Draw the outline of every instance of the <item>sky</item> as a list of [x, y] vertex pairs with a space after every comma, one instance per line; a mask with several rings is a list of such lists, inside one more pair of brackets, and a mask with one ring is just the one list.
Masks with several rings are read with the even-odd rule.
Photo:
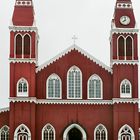
[[[35, 12], [36, 25], [39, 31], [39, 47], [38, 45], [39, 51], [39, 66], [45, 62], [54, 57], [59, 53], [71, 46], [73, 43], [72, 37], [75, 35], [77, 36], [76, 44], [83, 49], [110, 67], [110, 46], [109, 39], [111, 27], [111, 21], [113, 17], [114, 9], [116, 0], [33, 0], [34, 4]], [[14, 9], [15, 0], [0, 0], [0, 22], [1, 26], [0, 27], [0, 108], [7, 107], [9, 106], [9, 59], [9, 52], [10, 48], [9, 41], [10, 38], [9, 33], [9, 27], [11, 23], [12, 14]], [[140, 29], [140, 0], [132, 0], [133, 4], [134, 11], [138, 27]]]

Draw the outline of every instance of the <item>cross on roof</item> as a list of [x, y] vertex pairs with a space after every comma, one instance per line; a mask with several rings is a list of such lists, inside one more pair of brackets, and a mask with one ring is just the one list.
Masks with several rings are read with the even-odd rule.
[[76, 41], [78, 38], [74, 35], [72, 38], [74, 42], [74, 46], [76, 42]]

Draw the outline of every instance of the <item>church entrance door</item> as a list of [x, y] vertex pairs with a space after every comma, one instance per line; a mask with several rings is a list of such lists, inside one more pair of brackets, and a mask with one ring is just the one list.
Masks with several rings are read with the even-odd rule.
[[72, 128], [68, 133], [68, 140], [82, 140], [82, 133], [80, 132], [81, 131], [76, 128]]

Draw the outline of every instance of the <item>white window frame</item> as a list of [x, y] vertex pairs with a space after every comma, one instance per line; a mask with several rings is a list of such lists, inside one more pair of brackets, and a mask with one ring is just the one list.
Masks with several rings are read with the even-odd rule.
[[[126, 124], [124, 125], [120, 128], [120, 129], [118, 133], [118, 140], [123, 140], [121, 138], [122, 130], [125, 129], [126, 126], [130, 131], [131, 133], [131, 140], [135, 140], [135, 137], [133, 129], [128, 125]], [[127, 134], [127, 130], [126, 132], [123, 133]]]
[[[96, 140], [96, 131], [99, 130], [100, 132], [99, 127], [102, 126], [104, 131], [105, 131], [106, 137], [106, 139], [104, 140], [108, 140], [108, 133], [107, 129], [103, 124], [99, 124], [99, 126], [98, 124], [94, 130], [94, 140]], [[101, 136], [101, 131], [100, 134]]]
[[[46, 92], [47, 96], [46, 94], [47, 99], [62, 99], [62, 83], [61, 78], [56, 74], [55, 73], [51, 74], [47, 79], [46, 86]], [[60, 97], [49, 97], [48, 94], [48, 87], [49, 79], [53, 77], [58, 78], [60, 82]], [[54, 90], [55, 90], [55, 89], [54, 88]]]
[[[77, 99], [82, 99], [82, 73], [80, 69], [76, 66], [75, 65], [71, 67], [70, 68], [67, 73], [67, 99], [74, 99], [74, 100]], [[74, 93], [74, 97], [69, 97], [69, 71], [70, 71], [74, 68], [75, 68], [80, 71], [80, 75], [81, 79], [80, 84], [80, 91], [81, 89], [80, 97], [78, 98], [76, 97], [75, 99], [75, 94]]]
[[54, 136], [54, 140], [56, 139], [56, 133], [54, 127], [49, 123], [48, 123], [43, 127], [42, 132], [42, 140], [44, 140], [44, 131], [45, 131], [47, 126], [51, 126], [51, 127], [53, 131]]
[[[1, 134], [4, 128], [6, 127], [8, 130], [8, 131], [4, 131], [6, 135], [7, 132], [9, 136], [9, 128], [7, 125], [4, 125], [0, 130], [0, 140], [1, 140]], [[7, 140], [7, 137], [5, 137], [5, 140]], [[10, 138], [11, 137], [9, 137], [9, 138]]]
[[17, 140], [18, 136], [18, 132], [21, 127], [24, 127], [28, 132], [28, 140], [31, 140], [31, 132], [28, 127], [24, 124], [19, 125], [15, 130], [14, 135], [14, 140]]
[[[91, 75], [89, 79], [88, 78], [87, 87], [88, 99], [103, 99], [103, 82], [101, 78], [96, 74], [92, 74], [94, 75]], [[93, 79], [95, 76], [95, 79], [99, 79], [101, 84], [100, 87], [101, 85], [101, 97], [99, 98], [90, 98], [89, 95], [89, 83], [92, 77]]]
[[125, 37], [121, 35], [117, 38], [117, 59], [119, 59], [119, 41], [120, 37], [123, 37], [124, 41], [124, 57], [125, 61], [127, 56], [126, 55], [126, 41], [129, 36], [132, 40], [132, 60], [134, 60], [134, 39], [129, 35]]
[[[123, 79], [120, 85], [120, 98], [132, 98], [132, 87], [131, 83], [128, 79], [124, 79], [124, 81]], [[128, 83], [130, 87], [130, 93], [122, 93], [122, 86], [124, 83]], [[126, 87], [125, 88], [126, 90]]]
[[[16, 88], [17, 86], [17, 97], [28, 97], [29, 95], [29, 86], [28, 81], [24, 78], [20, 78], [17, 83]], [[19, 84], [22, 80], [23, 81], [27, 84], [27, 92], [20, 92], [18, 91], [19, 89], [18, 90]]]
[[31, 57], [32, 51], [31, 53], [32, 49], [32, 45], [31, 41], [32, 43], [31, 36], [31, 35], [27, 33], [23, 35], [20, 33], [19, 33], [15, 35], [14, 40], [14, 58], [16, 58], [16, 39], [18, 35], [20, 35], [22, 39], [22, 55], [21, 53], [22, 57], [23, 60], [24, 56], [24, 38], [27, 34], [29, 36], [30, 40], [30, 59]]

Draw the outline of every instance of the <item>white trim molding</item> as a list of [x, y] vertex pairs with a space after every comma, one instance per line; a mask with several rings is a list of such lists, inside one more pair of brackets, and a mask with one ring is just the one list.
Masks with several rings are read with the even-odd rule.
[[114, 33], [118, 34], [122, 33], [120, 34], [127, 34], [125, 33], [134, 34], [138, 34], [139, 30], [139, 29], [134, 28], [136, 29], [132, 28], [133, 29], [129, 28], [112, 28], [111, 30], [111, 34], [115, 34]]
[[72, 124], [66, 128], [63, 134], [63, 140], [68, 140], [68, 134], [71, 129], [75, 128], [79, 130], [81, 132], [82, 136], [82, 140], [86, 140], [87, 138], [86, 132], [85, 131], [80, 125], [76, 124]]
[[18, 6], [32, 6], [32, 1], [26, 0], [17, 0], [15, 5]]
[[23, 32], [37, 32], [38, 34], [38, 28], [33, 26], [9, 26], [9, 30], [15, 32], [20, 32], [18, 31]]
[[35, 59], [30, 59], [28, 58], [29, 59], [25, 58], [21, 59], [23, 58], [19, 59], [21, 58], [9, 58], [10, 63], [33, 63], [37, 64], [37, 60]]
[[116, 65], [114, 64], [118, 65], [120, 64], [123, 65], [138, 65], [139, 64], [139, 60], [112, 60], [111, 66], [112, 65]]
[[92, 61], [107, 71], [112, 74], [112, 69], [108, 66], [103, 63], [95, 58], [91, 55], [79, 47], [74, 44], [75, 45], [73, 45], [61, 53], [59, 54], [55, 57], [43, 64], [36, 69], [36, 73], [37, 73], [51, 64], [52, 64], [57, 60], [58, 60], [63, 57], [69, 53], [73, 50], [75, 50], [79, 52], [80, 53], [85, 56]]
[[10, 99], [9, 97], [9, 102], [15, 103], [16, 102], [26, 102], [38, 104], [63, 104], [61, 105], [66, 104], [75, 104], [79, 105], [77, 104], [84, 105], [112, 105], [118, 103], [116, 104], [123, 103], [131, 103], [135, 104], [139, 103], [139, 99], [137, 98], [128, 99], [114, 98], [111, 100], [68, 100], [70, 99], [66, 100], [60, 99], [61, 100], [56, 100], [40, 99], [36, 99], [36, 97], [28, 97], [30, 98], [22, 97], [11, 97]]
[[0, 109], [0, 113], [8, 112], [9, 111], [9, 107], [4, 108]]
[[117, 2], [116, 8], [119, 9], [132, 9], [133, 7], [132, 8], [132, 3], [130, 2], [119, 2], [118, 4]]
[[113, 104], [125, 103], [129, 103], [138, 104], [139, 103], [139, 99], [138, 98], [134, 98], [128, 99], [130, 98], [113, 98]]

